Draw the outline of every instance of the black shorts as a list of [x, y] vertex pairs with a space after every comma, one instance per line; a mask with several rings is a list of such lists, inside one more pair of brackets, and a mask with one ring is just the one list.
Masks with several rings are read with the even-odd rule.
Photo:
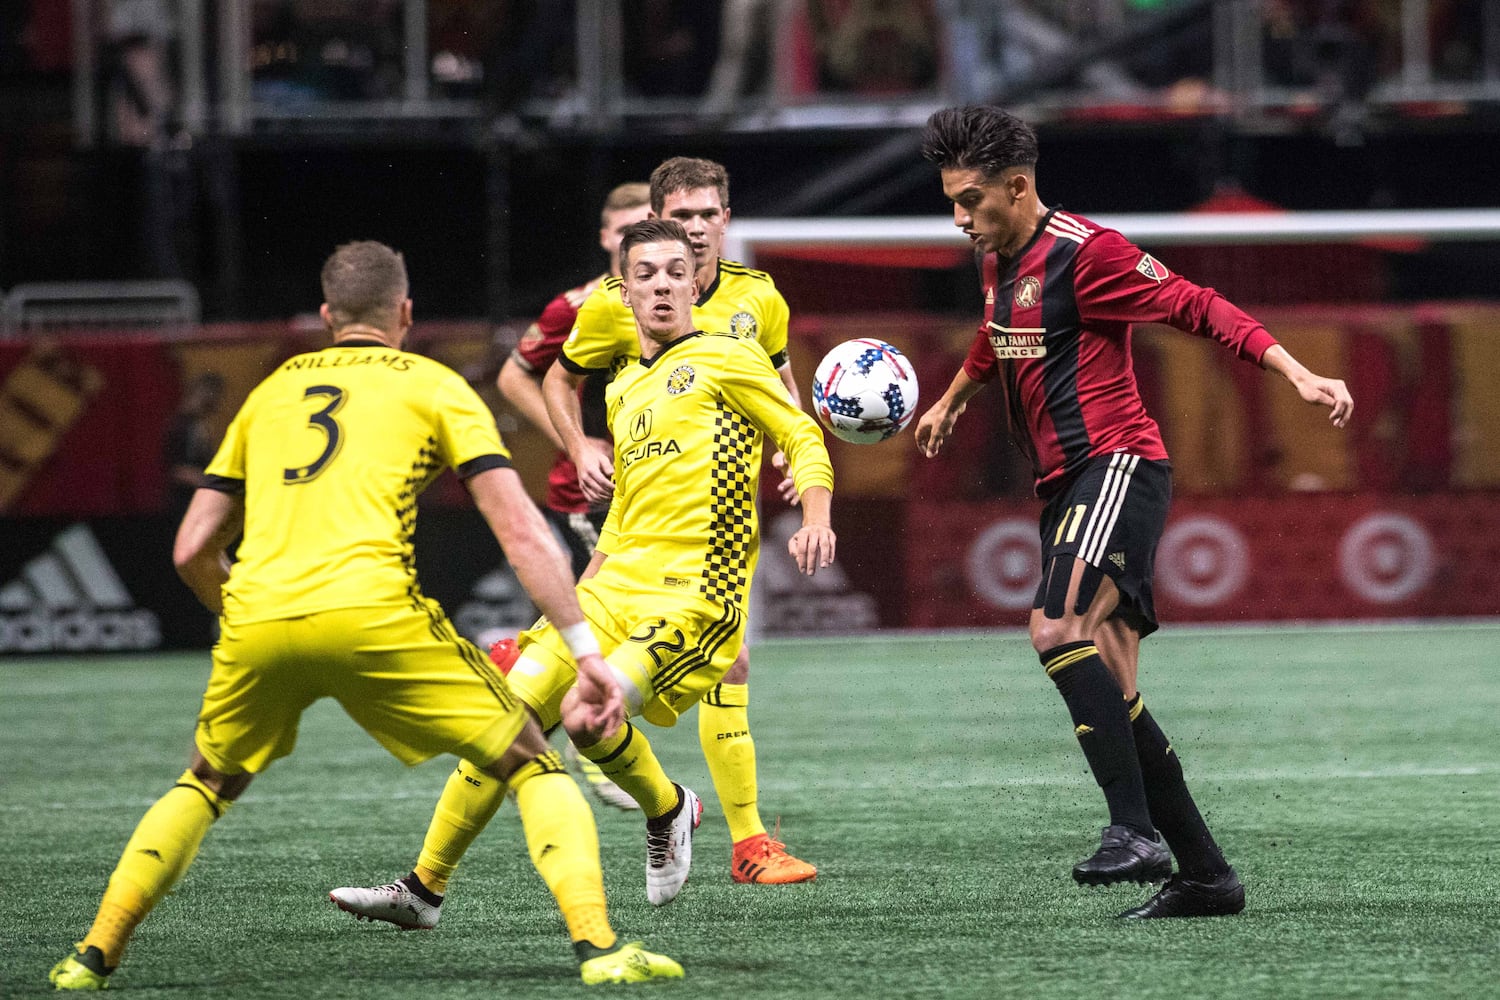
[[[1170, 463], [1120, 453], [1092, 458], [1045, 506], [1040, 522], [1043, 575], [1055, 555], [1068, 554], [1108, 574], [1120, 592], [1121, 602], [1111, 617], [1121, 617], [1143, 637], [1157, 629], [1152, 586], [1155, 553], [1164, 528], [1171, 495]], [[1043, 607], [1044, 587], [1039, 587], [1033, 607]]]
[[571, 560], [574, 579], [580, 577], [590, 562], [599, 538], [599, 533], [607, 516], [607, 510], [578, 513], [567, 513], [544, 507], [543, 514], [564, 546]]

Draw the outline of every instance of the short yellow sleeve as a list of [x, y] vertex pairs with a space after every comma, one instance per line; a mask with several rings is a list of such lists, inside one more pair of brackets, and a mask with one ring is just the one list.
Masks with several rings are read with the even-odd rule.
[[462, 476], [473, 474], [486, 468], [510, 465], [510, 454], [504, 445], [496, 427], [493, 414], [467, 382], [454, 372], [438, 383], [434, 404], [438, 444], [445, 462]]

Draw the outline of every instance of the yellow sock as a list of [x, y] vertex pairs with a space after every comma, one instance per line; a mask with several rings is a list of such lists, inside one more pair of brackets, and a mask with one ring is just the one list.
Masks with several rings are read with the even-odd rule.
[[758, 811], [758, 790], [755, 749], [748, 722], [748, 685], [721, 683], [704, 697], [699, 706], [699, 734], [703, 752], [734, 843], [766, 831]]
[[449, 881], [470, 845], [493, 817], [505, 799], [507, 785], [466, 761], [461, 761], [449, 777], [430, 822], [414, 872], [426, 888], [439, 896], [445, 893]]
[[557, 901], [573, 942], [586, 941], [604, 950], [613, 946], [617, 938], [608, 921], [596, 827], [592, 812], [556, 751], [550, 751], [524, 764], [511, 777], [509, 783], [516, 791], [517, 802], [531, 860]]
[[641, 806], [647, 819], [663, 816], [678, 804], [678, 792], [664, 771], [644, 735], [627, 720], [613, 736], [588, 747], [578, 747], [579, 753], [599, 766], [602, 772], [634, 798]]
[[178, 783], [152, 805], [137, 825], [110, 879], [96, 918], [81, 945], [101, 948], [106, 966], [118, 966], [132, 932], [183, 875], [195, 857], [204, 837], [216, 819], [233, 803], [216, 795], [188, 770], [178, 779]]

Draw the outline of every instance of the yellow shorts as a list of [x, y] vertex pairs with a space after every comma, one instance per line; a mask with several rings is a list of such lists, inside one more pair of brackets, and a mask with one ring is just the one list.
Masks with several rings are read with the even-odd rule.
[[300, 617], [242, 624], [223, 621], [196, 730], [197, 748], [212, 766], [223, 773], [259, 772], [294, 749], [301, 713], [319, 697], [335, 697], [351, 717], [400, 761], [411, 765], [448, 751], [482, 767], [500, 758], [526, 722], [525, 710], [487, 656], [457, 634], [437, 603], [428, 600], [423, 607], [383, 606], [334, 610]]
[[[582, 610], [598, 638], [606, 660], [619, 680], [629, 716], [640, 715], [657, 726], [669, 727], [718, 683], [733, 663], [744, 640], [745, 616], [736, 605], [710, 602], [697, 596], [645, 592], [601, 575], [581, 582], [576, 590]], [[545, 730], [558, 724], [563, 697], [576, 681], [576, 667], [557, 629], [544, 619], [518, 637], [519, 659], [507, 677], [513, 693], [536, 712]]]

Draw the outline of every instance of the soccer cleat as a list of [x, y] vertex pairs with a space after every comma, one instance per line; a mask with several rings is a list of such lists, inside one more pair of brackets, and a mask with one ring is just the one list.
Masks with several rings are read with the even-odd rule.
[[734, 843], [731, 863], [733, 880], [738, 883], [793, 884], [815, 880], [817, 872], [816, 867], [787, 853], [784, 844], [771, 835], [763, 832]]
[[340, 909], [355, 916], [358, 920], [385, 921], [406, 930], [429, 930], [435, 928], [439, 921], [441, 912], [441, 897], [435, 904], [417, 895], [404, 880], [389, 884], [369, 888], [341, 887], [330, 891], [329, 897]]
[[703, 807], [700, 798], [691, 790], [676, 784], [680, 797], [678, 810], [671, 822], [661, 823], [647, 819], [647, 854], [646, 877], [648, 902], [659, 907], [675, 898], [685, 883], [689, 874], [693, 833], [700, 824]]
[[489, 647], [488, 654], [491, 661], [500, 671], [502, 675], [507, 675], [510, 671], [519, 657], [519, 650], [515, 638], [505, 638], [495, 642]]
[[684, 977], [684, 971], [681, 965], [671, 958], [645, 950], [640, 942], [633, 942], [621, 946], [610, 952], [580, 963], [580, 974], [583, 982], [587, 985], [641, 982], [656, 979]]
[[49, 980], [56, 990], [89, 991], [105, 990], [109, 987], [109, 974], [114, 970], [104, 965], [103, 953], [99, 948], [92, 946], [79, 951], [75, 945], [75, 951], [56, 964], [49, 972]]
[[1149, 839], [1122, 825], [1111, 825], [1103, 829], [1100, 848], [1089, 858], [1076, 864], [1072, 871], [1075, 882], [1086, 885], [1107, 885], [1128, 881], [1140, 883], [1159, 882], [1171, 876], [1171, 854], [1158, 839]]
[[1231, 868], [1226, 874], [1204, 880], [1190, 878], [1179, 873], [1170, 877], [1162, 888], [1142, 905], [1123, 912], [1119, 916], [1126, 919], [1143, 919], [1234, 915], [1245, 908], [1245, 888]]
[[628, 793], [604, 774], [597, 764], [580, 755], [573, 743], [569, 742], [564, 746], [564, 756], [568, 763], [576, 767], [584, 779], [591, 793], [601, 802], [624, 811], [638, 811], [641, 807]]

